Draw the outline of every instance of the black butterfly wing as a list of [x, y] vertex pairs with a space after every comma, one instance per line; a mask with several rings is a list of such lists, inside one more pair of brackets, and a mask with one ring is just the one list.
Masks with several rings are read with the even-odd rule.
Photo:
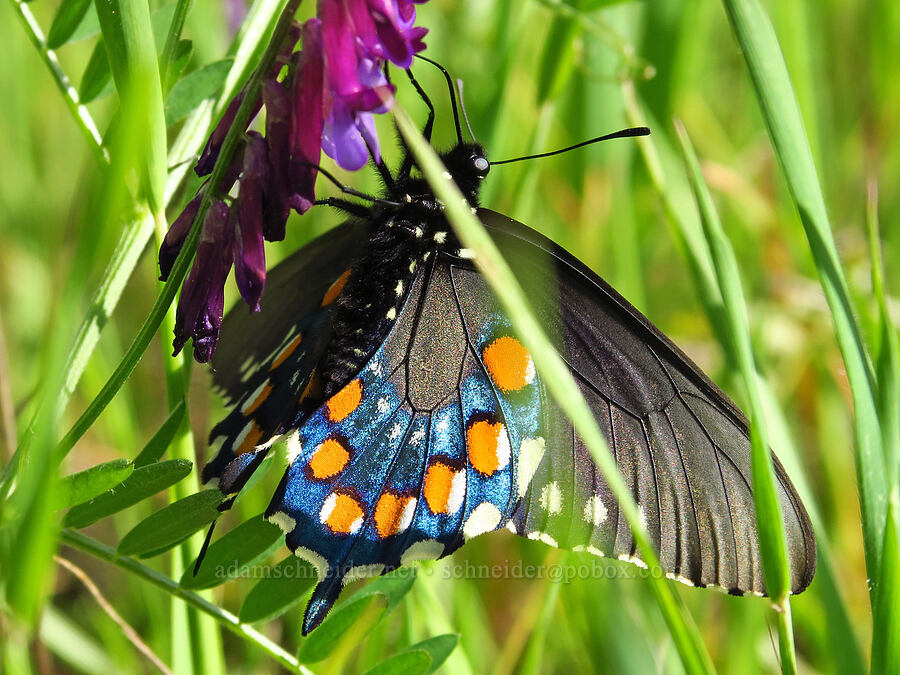
[[212, 364], [214, 385], [232, 407], [230, 413], [210, 432], [209, 443], [216, 456], [203, 469], [203, 482], [217, 484], [226, 495], [239, 491], [264, 457], [270, 444], [292, 424], [301, 406], [315, 388], [314, 373], [332, 335], [331, 316], [333, 303], [349, 274], [349, 270], [368, 240], [368, 226], [361, 222], [351, 221], [328, 231], [297, 251], [270, 272], [261, 304], [263, 311], [252, 315], [242, 303], [238, 303], [224, 319], [219, 343]]
[[[750, 454], [747, 421], [733, 402], [692, 363], [689, 358], [619, 294], [573, 256], [526, 226], [483, 208], [477, 212], [525, 288], [528, 299], [570, 367], [609, 442], [617, 462], [638, 503], [665, 571], [688, 584], [718, 586], [733, 592], [764, 592], [751, 484]], [[640, 563], [630, 531], [603, 479], [577, 435], [541, 388], [541, 448], [532, 447], [532, 457], [542, 455], [509, 527], [523, 536]], [[811, 581], [815, 567], [815, 542], [808, 516], [782, 465], [774, 458], [778, 491], [786, 531], [793, 592], [801, 592]], [[474, 269], [457, 264], [453, 279], [458, 298], [483, 298], [485, 282]], [[470, 337], [483, 330], [485, 309], [472, 302], [465, 312]]]

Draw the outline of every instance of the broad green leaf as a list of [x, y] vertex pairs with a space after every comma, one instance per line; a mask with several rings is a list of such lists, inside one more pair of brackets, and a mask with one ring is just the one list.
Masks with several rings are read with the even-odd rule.
[[112, 87], [107, 56], [104, 45], [101, 40], [95, 45], [81, 78], [78, 90], [79, 98], [83, 103], [88, 103], [112, 91]]
[[415, 579], [415, 574], [410, 570], [402, 570], [377, 579], [334, 608], [318, 628], [305, 638], [301, 645], [298, 657], [301, 662], [315, 662], [326, 658], [340, 641], [346, 638], [355, 644], [361, 642], [372, 628], [391, 612], [410, 589]]
[[158, 462], [169, 446], [182, 423], [184, 419], [186, 408], [183, 399], [172, 411], [166, 420], [134, 460], [135, 467], [140, 468], [147, 465]]
[[69, 38], [68, 42], [72, 43], [96, 36], [100, 32], [99, 21], [94, 5], [91, 3], [82, 20], [73, 33]]
[[57, 49], [66, 43], [80, 25], [91, 5], [91, 0], [63, 0], [56, 12], [48, 32], [47, 45], [49, 49]]
[[186, 460], [171, 460], [135, 469], [131, 475], [119, 485], [87, 502], [73, 507], [66, 515], [63, 521], [64, 527], [83, 528], [105, 517], [125, 509], [173, 485], [188, 475], [192, 468], [192, 463]]
[[185, 117], [205, 100], [217, 94], [221, 89], [233, 63], [233, 59], [225, 59], [207, 65], [189, 74], [174, 85], [165, 102], [166, 124], [169, 126], [181, 120]]
[[416, 651], [403, 651], [387, 659], [366, 672], [365, 675], [424, 675], [429, 672], [432, 664], [432, 660], [429, 654], [424, 651], [414, 650]]
[[245, 576], [249, 574], [254, 563], [267, 554], [281, 541], [282, 535], [280, 528], [264, 520], [261, 514], [241, 524], [210, 545], [197, 574], [194, 576], [194, 565], [188, 566], [179, 582], [182, 587], [190, 589], [202, 589], [214, 587], [232, 578]]
[[300, 602], [317, 579], [315, 569], [308, 563], [292, 555], [268, 570], [268, 575], [257, 583], [246, 596], [239, 613], [241, 622], [250, 623], [273, 619], [287, 611]]
[[66, 476], [60, 479], [58, 490], [58, 508], [68, 508], [74, 505], [89, 501], [117, 485], [129, 477], [134, 470], [134, 465], [124, 458], [100, 464], [80, 472]]
[[[102, 36], [95, 46], [81, 79], [79, 87], [79, 98], [84, 103], [88, 103], [106, 93], [111, 83], [111, 76], [106, 48]], [[152, 30], [156, 45], [162, 45], [175, 10], [176, 3], [171, 3], [156, 10], [151, 17]]]
[[415, 650], [424, 651], [428, 653], [431, 659], [431, 667], [426, 671], [426, 675], [429, 675], [437, 670], [448, 658], [459, 642], [460, 636], [457, 634], [443, 634], [422, 641], [411, 646], [408, 650]]
[[141, 522], [125, 535], [116, 550], [120, 555], [149, 557], [161, 553], [182, 541], [200, 529], [217, 519], [220, 514], [217, 508], [223, 498], [222, 494], [217, 488], [200, 492], [177, 501], [156, 512]]
[[193, 41], [184, 39], [179, 41], [176, 47], [173, 61], [170, 67], [170, 76], [177, 81], [183, 71], [189, 62], [193, 54]]
[[367, 671], [365, 675], [429, 675], [434, 672], [444, 663], [459, 641], [459, 635], [453, 634], [445, 634], [424, 640], [411, 646]]

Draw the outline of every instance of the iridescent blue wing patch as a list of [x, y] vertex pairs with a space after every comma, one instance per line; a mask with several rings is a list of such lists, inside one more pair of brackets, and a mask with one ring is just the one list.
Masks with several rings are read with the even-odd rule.
[[297, 450], [266, 515], [285, 530], [288, 547], [315, 566], [320, 575], [304, 620], [304, 634], [318, 626], [345, 584], [353, 579], [380, 574], [416, 560], [437, 558], [450, 554], [467, 540], [506, 525], [518, 502], [512, 444], [519, 442], [476, 351], [468, 340], [461, 314], [453, 301], [450, 268], [445, 264], [434, 264], [418, 275], [391, 333], [362, 371], [300, 426], [291, 445]]

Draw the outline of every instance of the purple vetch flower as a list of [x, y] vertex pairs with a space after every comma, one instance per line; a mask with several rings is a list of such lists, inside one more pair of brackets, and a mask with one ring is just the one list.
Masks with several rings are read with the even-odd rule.
[[294, 188], [289, 205], [303, 215], [315, 202], [314, 187], [317, 174], [316, 166], [320, 160], [322, 144], [325, 85], [325, 68], [322, 41], [321, 20], [311, 19], [305, 23], [303, 30], [303, 50], [298, 54], [291, 93], [293, 97], [290, 119], [289, 149], [291, 154], [290, 179]]
[[170, 227], [160, 248], [159, 254], [160, 280], [166, 282], [172, 267], [197, 216], [204, 192], [202, 188], [197, 194], [187, 205]]
[[217, 200], [211, 206], [206, 216], [193, 267], [184, 283], [176, 312], [175, 337], [173, 343], [175, 356], [179, 353], [189, 338], [193, 338], [194, 359], [204, 364], [210, 360], [214, 351], [223, 317], [224, 297], [224, 284], [232, 265], [232, 242], [235, 234], [229, 222], [230, 214], [228, 206], [222, 201]]
[[[414, 55], [423, 49], [426, 29], [415, 26], [416, 5], [426, 0], [318, 0], [318, 17], [292, 26], [270, 71], [264, 76], [254, 107], [255, 113], [266, 107], [265, 136], [246, 130], [215, 194], [212, 205], [205, 218], [194, 264], [183, 286], [176, 315], [174, 347], [177, 354], [190, 337], [194, 341], [194, 358], [204, 363], [212, 358], [222, 320], [225, 282], [233, 264], [239, 291], [253, 312], [259, 310], [266, 279], [264, 241], [284, 240], [286, 223], [291, 209], [303, 214], [315, 204], [315, 183], [322, 151], [347, 170], [362, 168], [370, 158], [380, 163], [380, 150], [373, 116], [390, 110], [395, 92], [383, 69], [387, 62], [407, 69]], [[161, 278], [166, 281], [209, 187], [206, 182], [173, 223], [159, 251]], [[246, 86], [231, 102], [210, 137], [194, 170], [199, 176], [210, 175], [246, 94]], [[228, 205], [220, 196], [229, 194], [236, 181], [240, 184], [236, 198]], [[302, 35], [301, 51], [293, 52]]]
[[239, 195], [232, 208], [232, 215], [236, 212], [237, 218], [232, 217], [234, 228], [234, 241], [233, 256], [235, 268], [235, 279], [241, 295], [254, 313], [260, 310], [259, 304], [264, 288], [266, 273], [266, 268], [263, 238], [264, 198], [269, 177], [269, 169], [266, 142], [258, 132], [250, 132], [247, 146], [244, 153]]

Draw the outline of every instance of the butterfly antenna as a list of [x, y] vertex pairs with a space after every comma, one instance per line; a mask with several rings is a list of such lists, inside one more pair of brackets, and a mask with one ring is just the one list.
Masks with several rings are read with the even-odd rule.
[[463, 79], [457, 79], [456, 82], [458, 93], [459, 103], [466, 126], [473, 142], [477, 143], [477, 142], [468, 117], [464, 101], [463, 92]]
[[463, 140], [455, 90], [451, 76], [443, 66], [427, 57], [417, 54], [416, 57], [431, 64], [440, 70], [443, 74], [447, 83], [450, 93], [453, 114], [458, 143], [463, 144]]
[[494, 166], [527, 160], [542, 158], [560, 154], [599, 142], [619, 138], [646, 136], [650, 134], [650, 129], [646, 127], [636, 127], [622, 130], [585, 141], [564, 148], [549, 152], [519, 157], [497, 161], [491, 161], [490, 165]]

